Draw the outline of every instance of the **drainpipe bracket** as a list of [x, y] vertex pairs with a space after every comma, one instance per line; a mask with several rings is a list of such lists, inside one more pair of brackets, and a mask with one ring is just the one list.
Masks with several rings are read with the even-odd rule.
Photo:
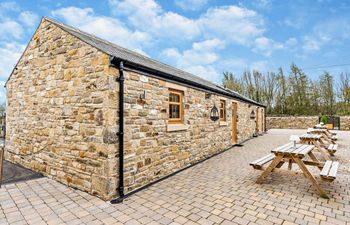
[[124, 197], [121, 197], [114, 199], [109, 202], [112, 204], [118, 204], [123, 202], [124, 201]]
[[120, 136], [124, 135], [124, 132], [116, 132], [116, 135], [119, 136]]
[[118, 82], [123, 81], [126, 79], [123, 77], [116, 77], [116, 81]]

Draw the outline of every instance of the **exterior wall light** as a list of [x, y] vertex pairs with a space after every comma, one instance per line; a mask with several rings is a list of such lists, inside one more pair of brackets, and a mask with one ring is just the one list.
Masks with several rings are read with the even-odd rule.
[[142, 100], [146, 99], [146, 91], [144, 90], [145, 91], [141, 94], [140, 95], [140, 99]]
[[219, 118], [219, 113], [218, 109], [215, 105], [215, 103], [212, 109], [211, 108], [210, 119], [213, 121], [217, 121]]
[[250, 119], [255, 119], [256, 118], [254, 110], [252, 110], [250, 115]]

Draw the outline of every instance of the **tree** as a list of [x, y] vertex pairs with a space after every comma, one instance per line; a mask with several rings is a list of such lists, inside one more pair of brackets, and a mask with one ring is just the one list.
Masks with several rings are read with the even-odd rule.
[[239, 93], [242, 93], [243, 91], [242, 85], [241, 81], [237, 78], [232, 73], [228, 72], [224, 72], [223, 75], [224, 75], [223, 82], [223, 86], [226, 88], [230, 89]]
[[323, 72], [325, 73], [320, 77], [320, 90], [324, 108], [325, 113], [328, 114], [333, 115], [333, 110], [335, 98], [333, 80], [333, 76], [327, 72]]
[[291, 91], [291, 101], [288, 103], [292, 105], [291, 111], [292, 115], [306, 115], [308, 114], [310, 109], [309, 106], [308, 89], [309, 85], [309, 80], [304, 72], [294, 64], [292, 64], [290, 70], [291, 68], [291, 72], [289, 78], [290, 85]]
[[278, 85], [277, 84], [277, 80], [278, 78], [276, 74], [272, 72], [268, 72], [265, 77], [266, 78], [262, 79], [263, 83], [263, 99], [265, 100], [267, 107], [267, 112], [270, 113], [273, 111], [274, 106], [274, 102], [275, 96], [277, 89]]
[[279, 68], [279, 71], [277, 77], [277, 90], [275, 108], [276, 108], [275, 113], [284, 115], [287, 111], [287, 100], [286, 102], [288, 91], [287, 80], [283, 72], [282, 68]]
[[344, 103], [350, 104], [350, 74], [348, 73], [341, 73], [340, 76], [340, 97]]
[[333, 114], [350, 115], [350, 74], [344, 73], [340, 74], [339, 91], [335, 91], [334, 78], [330, 73], [325, 72], [317, 79], [311, 80], [304, 71], [295, 64], [291, 64], [290, 68], [290, 72], [287, 77], [281, 67], [278, 69], [277, 73], [273, 72], [262, 73], [256, 70], [250, 71], [244, 71], [241, 76], [236, 76], [229, 72], [225, 72], [223, 82], [224, 87], [234, 90], [256, 101], [263, 103], [267, 106], [267, 113], [270, 115], [308, 115]]

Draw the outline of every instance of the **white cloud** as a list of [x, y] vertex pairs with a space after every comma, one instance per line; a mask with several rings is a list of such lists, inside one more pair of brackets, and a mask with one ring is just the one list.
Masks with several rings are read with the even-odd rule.
[[21, 25], [15, 21], [13, 20], [6, 20], [8, 21], [4, 21], [0, 22], [0, 35], [1, 39], [10, 39], [12, 38], [19, 39], [22, 37], [23, 33], [23, 29]]
[[184, 10], [188, 10], [195, 11], [200, 9], [205, 6], [208, 2], [208, 0], [175, 0], [175, 4]]
[[348, 23], [348, 19], [344, 18], [339, 18], [335, 19], [331, 19], [323, 22], [321, 22], [314, 26], [310, 33], [307, 35], [303, 36], [303, 44], [302, 48], [305, 54], [309, 54], [314, 53], [320, 51], [323, 46], [328, 45], [339, 45], [337, 44], [347, 43], [350, 38], [350, 24]]
[[97, 36], [138, 52], [143, 53], [142, 48], [145, 45], [151, 40], [148, 34], [137, 30], [133, 31], [128, 29], [125, 25], [118, 20], [114, 18], [102, 16], [97, 16], [92, 8], [87, 8], [67, 7], [52, 11], [52, 15], [57, 17], [62, 18], [70, 25], [78, 28], [86, 32], [91, 33]]
[[261, 72], [267, 72], [268, 70], [268, 61], [264, 60], [260, 60], [262, 61], [257, 61], [250, 64], [250, 69], [253, 70], [257, 70]]
[[5, 43], [0, 44], [0, 56], [1, 60], [0, 61], [0, 80], [6, 80], [12, 71], [14, 67], [21, 55], [25, 47], [25, 46], [16, 42], [9, 42]]
[[185, 50], [181, 52], [175, 48], [165, 49], [161, 54], [175, 63], [176, 67], [177, 67], [211, 81], [215, 82], [219, 82], [221, 74], [217, 71], [214, 65], [220, 58], [216, 51], [224, 47], [224, 42], [218, 39], [210, 39], [200, 42], [196, 42], [192, 44], [192, 48]]
[[287, 40], [285, 43], [287, 47], [293, 47], [297, 45], [298, 44], [298, 40], [294, 37], [292, 37], [288, 39]]
[[232, 41], [238, 44], [245, 45], [249, 45], [255, 38], [260, 36], [264, 31], [264, 22], [262, 18], [255, 11], [240, 7], [231, 5], [233, 6], [228, 6], [213, 8], [209, 9], [206, 13], [199, 18], [198, 23], [200, 24], [203, 34], [208, 37], [211, 38], [215, 36], [223, 39]]
[[283, 49], [285, 48], [284, 44], [276, 42], [268, 38], [264, 37], [260, 37], [255, 39], [255, 46], [253, 49], [253, 51], [262, 53], [262, 54], [266, 56], [270, 56], [271, 55], [273, 51]]
[[110, 0], [109, 3], [115, 15], [120, 17], [122, 16], [126, 16], [129, 23], [135, 28], [151, 34], [156, 37], [160, 38], [164, 38], [168, 37], [176, 39], [190, 39], [194, 37], [199, 35], [199, 29], [197, 24], [192, 20], [173, 12], [166, 12], [153, 0], [128, 0], [122, 1], [114, 0]]
[[186, 69], [195, 65], [208, 65], [216, 62], [219, 58], [218, 54], [215, 53], [215, 50], [222, 48], [224, 44], [221, 40], [217, 39], [210, 39], [212, 40], [207, 40], [200, 42], [196, 42], [192, 44], [192, 48], [186, 50], [181, 53], [175, 48], [166, 49], [163, 51], [163, 55], [175, 61], [176, 65], [181, 68]]
[[313, 52], [320, 50], [321, 46], [324, 44], [321, 40], [316, 37], [304, 36], [303, 39], [303, 48], [304, 52], [310, 53]]
[[5, 82], [6, 81], [0, 81], [0, 104], [2, 104], [6, 102], [6, 89], [4, 88]]
[[27, 26], [30, 27], [32, 27], [37, 23], [38, 19], [38, 15], [35, 14], [35, 13], [28, 11], [24, 11], [22, 12], [21, 12], [19, 16], [19, 20]]
[[194, 66], [187, 67], [186, 70], [187, 71], [209, 81], [219, 84], [221, 81], [221, 73], [216, 70], [213, 65], [192, 65]]
[[163, 10], [160, 5], [153, 0], [125, 0], [121, 1], [115, 0], [110, 0], [109, 3], [115, 15], [121, 17], [127, 17], [128, 22], [134, 27], [147, 33], [151, 33], [153, 37], [158, 38], [170, 37], [174, 40], [192, 40], [199, 37], [204, 37], [207, 39], [218, 38], [242, 45], [249, 45], [253, 40], [264, 32], [264, 22], [262, 17], [255, 11], [233, 5], [227, 6], [209, 8], [206, 12], [195, 19], [188, 18], [173, 12], [168, 12]]
[[0, 3], [0, 16], [3, 17], [6, 12], [11, 11], [19, 11], [20, 9], [19, 5], [16, 2], [12, 1], [5, 1]]
[[242, 71], [247, 69], [248, 67], [247, 61], [241, 58], [224, 58], [226, 59], [221, 59], [218, 63], [217, 61], [217, 65], [222, 71], [229, 71], [235, 73], [239, 73]]

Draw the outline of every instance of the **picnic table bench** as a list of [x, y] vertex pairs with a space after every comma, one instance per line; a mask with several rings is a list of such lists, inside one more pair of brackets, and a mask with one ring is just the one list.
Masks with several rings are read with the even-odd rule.
[[328, 130], [322, 129], [316, 129], [310, 128], [312, 129], [308, 129], [308, 133], [314, 134], [318, 134], [322, 135], [322, 138], [327, 142], [330, 144], [336, 144], [336, 142], [334, 142], [338, 139], [336, 135], [332, 135], [331, 133], [331, 135], [326, 131]]
[[[273, 149], [271, 152], [273, 153], [256, 160], [250, 164], [256, 169], [263, 170], [263, 172], [257, 180], [257, 183], [262, 183], [265, 178], [276, 168], [280, 168], [285, 162], [289, 162], [288, 169], [291, 170], [293, 163], [297, 164], [305, 176], [308, 178], [318, 191], [321, 197], [328, 198], [326, 193], [315, 178], [310, 172], [306, 166], [316, 166], [321, 170], [320, 175], [321, 178], [326, 181], [333, 181], [336, 177], [337, 171], [339, 164], [338, 162], [330, 161], [328, 160], [324, 163], [319, 161], [311, 151], [316, 148], [314, 145], [310, 145], [298, 144], [289, 143], [283, 146]], [[263, 166], [270, 162], [270, 163], [264, 170]], [[310, 160], [303, 159], [307, 156], [309, 156]]]
[[330, 144], [327, 146], [322, 139], [323, 136], [319, 134], [305, 134], [300, 136], [299, 136], [301, 145], [302, 144], [310, 144], [315, 146], [316, 148], [322, 155], [326, 160], [329, 160], [327, 153], [332, 156], [334, 155], [334, 154], [337, 150], [338, 145], [336, 144]]
[[329, 132], [329, 135], [337, 135], [337, 133], [328, 129], [325, 125], [318, 125], [320, 124], [316, 125], [315, 124], [314, 129], [323, 129], [327, 131], [328, 134]]

